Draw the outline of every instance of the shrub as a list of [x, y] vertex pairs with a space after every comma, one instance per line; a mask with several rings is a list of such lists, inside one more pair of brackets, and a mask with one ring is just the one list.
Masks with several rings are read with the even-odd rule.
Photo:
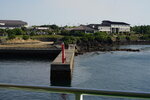
[[144, 35], [140, 37], [140, 39], [145, 40], [150, 40], [150, 35], [148, 34], [144, 34]]
[[23, 37], [21, 37], [25, 40], [28, 40], [30, 37], [27, 35], [23, 35]]
[[75, 36], [85, 36], [86, 33], [85, 33], [78, 31], [72, 32], [71, 30], [70, 35]]
[[96, 32], [95, 34], [94, 32], [95, 39], [100, 42], [103, 42], [108, 40], [109, 39], [110, 39], [107, 33], [103, 32]]
[[64, 42], [67, 47], [68, 45], [69, 44], [76, 43], [77, 41], [77, 39], [75, 37], [71, 36], [67, 36], [62, 39]]
[[126, 40], [129, 41], [131, 40], [131, 37], [127, 36], [126, 35]]
[[9, 41], [11, 39], [15, 39], [17, 37], [13, 34], [9, 35], [8, 36]]
[[35, 32], [33, 31], [29, 34], [32, 36], [36, 35], [35, 34]]
[[66, 36], [70, 35], [70, 32], [66, 30], [62, 30], [61, 33], [62, 35], [66, 35]]

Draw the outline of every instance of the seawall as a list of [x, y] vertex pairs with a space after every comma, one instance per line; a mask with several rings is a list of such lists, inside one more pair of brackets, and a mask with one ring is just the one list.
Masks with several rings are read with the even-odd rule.
[[0, 58], [3, 59], [7, 57], [8, 58], [25, 58], [23, 57], [32, 58], [39, 58], [54, 59], [61, 51], [61, 49], [59, 48], [29, 48], [23, 47], [25, 48], [0, 48]]

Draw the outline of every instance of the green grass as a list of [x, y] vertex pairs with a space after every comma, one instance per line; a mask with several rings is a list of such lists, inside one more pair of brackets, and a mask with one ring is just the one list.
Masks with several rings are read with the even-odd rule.
[[15, 35], [15, 37], [20, 38], [24, 37], [22, 36], [24, 35]]
[[0, 38], [7, 38], [7, 36], [0, 36]]

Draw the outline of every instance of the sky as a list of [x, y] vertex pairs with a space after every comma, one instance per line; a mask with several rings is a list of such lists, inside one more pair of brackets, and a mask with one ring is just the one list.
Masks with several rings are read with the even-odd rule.
[[100, 24], [102, 20], [109, 20], [114, 21], [125, 22], [131, 24], [132, 26], [137, 25], [150, 25], [150, 0], [0, 0], [0, 20], [22, 20], [28, 22], [29, 25], [37, 25], [52, 24], [56, 24], [60, 26], [69, 25], [74, 26], [72, 25], [89, 24]]

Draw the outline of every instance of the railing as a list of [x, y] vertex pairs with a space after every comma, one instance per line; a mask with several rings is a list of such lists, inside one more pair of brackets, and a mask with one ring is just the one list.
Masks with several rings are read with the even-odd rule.
[[150, 99], [150, 93], [142, 92], [143, 93], [137, 92], [133, 92], [117, 91], [113, 91], [103, 90], [87, 89], [76, 88], [64, 87], [52, 87], [36, 86], [28, 86], [20, 85], [4, 84], [0, 84], [0, 88], [15, 89], [23, 90], [32, 91], [34, 90], [35, 91], [49, 92], [56, 93], [64, 93], [75, 94], [75, 100], [83, 100], [83, 95], [91, 95], [102, 96], [117, 97], [133, 98]]

